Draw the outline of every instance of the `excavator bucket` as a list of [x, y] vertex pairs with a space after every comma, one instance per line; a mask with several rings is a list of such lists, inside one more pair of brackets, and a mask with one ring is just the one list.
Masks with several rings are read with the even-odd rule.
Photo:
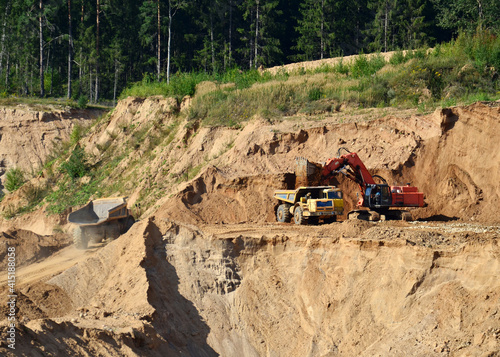
[[323, 165], [317, 163], [313, 163], [309, 161], [303, 157], [296, 157], [296, 164], [295, 171], [296, 179], [295, 188], [311, 186], [319, 186], [320, 182], [321, 169]]

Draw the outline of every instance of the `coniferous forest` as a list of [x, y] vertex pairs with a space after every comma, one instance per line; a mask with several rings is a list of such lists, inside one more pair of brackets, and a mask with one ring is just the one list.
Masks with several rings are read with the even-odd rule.
[[175, 73], [195, 72], [215, 75], [237, 68], [243, 70], [274, 66], [294, 62], [365, 53], [431, 47], [454, 38], [460, 33], [473, 33], [480, 29], [486, 29], [495, 37], [500, 30], [500, 6], [496, 0], [242, 0], [0, 0], [0, 95], [79, 98], [84, 97], [91, 102], [116, 99], [123, 90], [132, 83], [144, 80], [168, 82]]

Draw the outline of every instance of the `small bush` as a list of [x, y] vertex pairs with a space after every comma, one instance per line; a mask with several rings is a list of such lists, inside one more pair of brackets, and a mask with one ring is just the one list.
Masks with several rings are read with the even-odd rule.
[[81, 125], [77, 124], [75, 125], [74, 125], [73, 129], [70, 135], [70, 141], [71, 145], [73, 145], [77, 143], [81, 138], [82, 137], [83, 129]]
[[379, 55], [368, 59], [366, 55], [361, 55], [356, 58], [351, 68], [351, 75], [355, 78], [359, 78], [365, 76], [369, 76], [375, 73], [385, 65], [385, 61], [383, 57]]
[[347, 75], [349, 72], [349, 66], [344, 64], [343, 61], [343, 59], [341, 59], [339, 63], [337, 63], [334, 67], [334, 72], [336, 72], [340, 74]]
[[310, 89], [308, 93], [308, 97], [309, 101], [316, 101], [320, 99], [322, 95], [323, 94], [321, 89], [317, 87], [313, 87], [315, 88]]
[[18, 168], [14, 168], [7, 171], [5, 179], [5, 187], [9, 192], [13, 192], [22, 186], [25, 181], [23, 171]]
[[431, 69], [433, 68], [428, 68], [427, 71], [428, 72], [427, 79], [427, 87], [431, 92], [433, 98], [436, 99], [441, 99], [444, 86], [444, 82], [442, 77], [442, 73], [437, 70]]
[[78, 108], [83, 109], [87, 108], [88, 100], [88, 98], [86, 96], [82, 95], [78, 98]]
[[403, 51], [399, 50], [392, 55], [392, 56], [389, 61], [390, 64], [395, 65], [401, 64], [406, 62], [408, 60], [404, 54]]
[[12, 204], [8, 204], [5, 208], [3, 213], [3, 217], [6, 219], [10, 219], [16, 216], [18, 212], [18, 208]]
[[27, 183], [23, 188], [22, 192], [25, 198], [28, 202], [28, 206], [33, 206], [39, 203], [45, 197], [46, 189], [47, 188], [42, 185], [36, 185], [31, 183]]
[[89, 166], [87, 160], [86, 155], [83, 149], [78, 144], [73, 151], [69, 159], [60, 166], [60, 171], [67, 173], [69, 177], [74, 178], [82, 177], [86, 175], [89, 169]]

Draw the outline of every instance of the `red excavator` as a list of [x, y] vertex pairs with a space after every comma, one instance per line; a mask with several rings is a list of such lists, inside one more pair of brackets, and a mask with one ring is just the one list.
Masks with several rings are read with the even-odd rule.
[[[323, 184], [328, 181], [330, 177], [339, 173], [354, 181], [359, 185], [361, 192], [357, 205], [359, 207], [365, 207], [369, 210], [355, 210], [348, 213], [348, 218], [356, 218], [376, 221], [380, 219], [393, 219], [412, 220], [411, 214], [408, 211], [399, 209], [405, 207], [421, 207], [425, 206], [423, 193], [409, 184], [405, 186], [389, 186], [385, 179], [377, 175], [371, 175], [364, 164], [356, 153], [350, 152], [344, 148], [340, 148], [337, 153], [337, 157], [327, 160], [326, 164], [320, 169], [320, 179]], [[319, 166], [312, 164], [300, 157], [297, 161], [297, 172], [305, 172], [309, 173]], [[378, 178], [383, 183], [376, 183], [374, 178]], [[347, 153], [341, 156], [341, 150], [345, 150]]]

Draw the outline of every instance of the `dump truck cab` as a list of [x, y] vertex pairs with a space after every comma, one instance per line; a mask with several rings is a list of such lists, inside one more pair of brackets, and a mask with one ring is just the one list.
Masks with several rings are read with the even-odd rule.
[[336, 220], [336, 216], [343, 214], [344, 206], [342, 191], [336, 187], [330, 186], [317, 186], [313, 187], [300, 187], [294, 190], [279, 190], [275, 191], [273, 197], [279, 201], [276, 211], [277, 222], [290, 222], [293, 216], [295, 224], [317, 224], [320, 218], [326, 223], [332, 222]]

